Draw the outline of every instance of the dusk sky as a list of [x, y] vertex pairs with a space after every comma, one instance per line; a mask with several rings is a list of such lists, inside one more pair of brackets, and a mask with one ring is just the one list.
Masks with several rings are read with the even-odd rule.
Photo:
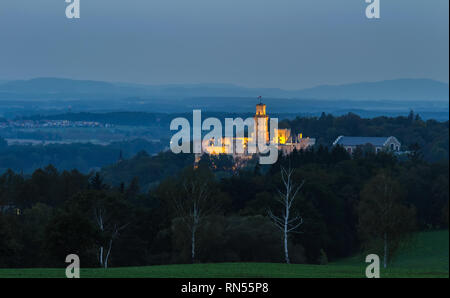
[[276, 87], [288, 89], [298, 89], [324, 84], [336, 84], [404, 78], [430, 78], [448, 83], [449, 64], [448, 0], [381, 0], [381, 20], [367, 20], [364, 12], [367, 5], [364, 0], [120, 0], [81, 0], [81, 19], [65, 19], [65, 0], [0, 0], [0, 80], [54, 77], [151, 84], [189, 83], [229, 83], [251, 87]]

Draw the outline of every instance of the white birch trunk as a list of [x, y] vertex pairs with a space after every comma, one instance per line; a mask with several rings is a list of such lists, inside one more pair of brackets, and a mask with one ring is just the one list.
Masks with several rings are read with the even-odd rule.
[[107, 253], [105, 258], [104, 267], [105, 269], [108, 268], [108, 261], [110, 254], [112, 246], [112, 241], [113, 243], [112, 237], [109, 242], [109, 245]]
[[99, 258], [99, 262], [101, 267], [103, 267], [103, 250], [104, 250], [103, 246], [100, 247]]
[[288, 265], [290, 263], [288, 251], [288, 234], [286, 230], [285, 229], [284, 236], [284, 242], [285, 256], [285, 260]]
[[288, 205], [286, 205], [286, 212], [284, 224], [284, 241], [285, 259], [285, 260], [288, 265], [290, 263], [288, 249], [288, 228], [289, 210]]

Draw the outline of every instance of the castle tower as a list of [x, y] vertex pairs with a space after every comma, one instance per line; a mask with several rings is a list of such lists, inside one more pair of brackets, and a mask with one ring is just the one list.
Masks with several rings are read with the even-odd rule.
[[[269, 143], [268, 118], [269, 118], [267, 114], [266, 113], [266, 105], [264, 104], [260, 101], [260, 103], [256, 105], [256, 113], [254, 117], [255, 123], [255, 137], [257, 141], [259, 141], [257, 138], [258, 135], [262, 136], [266, 143]], [[261, 97], [258, 98], [261, 100]]]

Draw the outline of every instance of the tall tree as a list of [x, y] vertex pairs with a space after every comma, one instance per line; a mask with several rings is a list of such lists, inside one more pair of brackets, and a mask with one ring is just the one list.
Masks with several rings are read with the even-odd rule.
[[108, 185], [104, 184], [103, 181], [103, 176], [102, 178], [99, 172], [96, 172], [94, 176], [93, 176], [89, 179], [90, 187], [95, 190], [100, 190], [107, 189], [108, 187]]
[[218, 203], [212, 200], [214, 182], [212, 173], [206, 167], [200, 167], [197, 169], [188, 168], [181, 174], [181, 178], [178, 185], [179, 190], [173, 190], [169, 195], [171, 198], [175, 212], [190, 232], [191, 244], [191, 261], [195, 263], [196, 257], [196, 237], [199, 229], [205, 218], [218, 209]]
[[125, 193], [125, 198], [129, 201], [134, 200], [139, 195], [140, 191], [140, 187], [138, 177], [134, 177], [131, 181], [128, 187], [126, 188]]
[[99, 239], [97, 240], [98, 248], [98, 261], [100, 266], [106, 268], [108, 267], [110, 257], [114, 240], [118, 238], [120, 234], [130, 223], [130, 208], [127, 202], [119, 195], [107, 193], [106, 191], [88, 191], [77, 194], [72, 200], [69, 206], [78, 209], [86, 214], [91, 221], [98, 229]]
[[401, 187], [397, 180], [387, 171], [382, 171], [368, 182], [363, 188], [361, 192], [361, 200], [357, 207], [359, 221], [358, 228], [361, 236], [365, 242], [366, 248], [373, 249], [384, 255], [383, 260], [384, 267], [385, 269], [402, 243], [404, 243], [415, 229], [416, 219], [415, 209], [404, 204], [404, 195]]
[[299, 191], [302, 187], [305, 181], [302, 181], [300, 185], [296, 185], [293, 181], [293, 177], [294, 170], [289, 166], [288, 170], [281, 166], [281, 178], [284, 186], [284, 190], [278, 190], [278, 194], [277, 201], [282, 205], [283, 209], [281, 216], [277, 216], [269, 209], [269, 216], [273, 222], [281, 231], [283, 235], [284, 250], [285, 258], [286, 263], [290, 263], [288, 247], [288, 238], [289, 234], [295, 231], [303, 222], [302, 216], [294, 215], [292, 211], [293, 204], [296, 198]]

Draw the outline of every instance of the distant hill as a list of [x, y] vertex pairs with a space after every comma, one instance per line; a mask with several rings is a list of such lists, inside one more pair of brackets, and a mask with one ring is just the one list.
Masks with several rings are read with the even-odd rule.
[[424, 79], [401, 79], [367, 83], [361, 83], [333, 86], [321, 86], [300, 91], [296, 94], [300, 97], [305, 98], [328, 99], [372, 100], [400, 100], [419, 101], [423, 100], [438, 101], [448, 101], [449, 97], [449, 85], [436, 81]]
[[80, 80], [75, 80], [55, 78], [35, 78], [37, 79], [11, 81], [0, 84], [0, 99], [5, 98], [5, 99], [16, 98], [25, 99], [46, 98], [51, 99], [55, 97], [63, 99], [67, 98], [80, 99], [87, 97], [97, 98], [100, 96], [117, 94], [120, 96], [124, 96], [128, 94], [136, 94], [138, 89], [119, 86], [112, 83], [98, 81]]
[[286, 90], [275, 88], [249, 88], [228, 84], [198, 84], [184, 85], [180, 84], [166, 85], [145, 85], [121, 83], [110, 83], [98, 81], [75, 80], [56, 78], [37, 78], [37, 79], [0, 82], [0, 99], [115, 99], [119, 99], [135, 97], [144, 98], [180, 98], [178, 99], [197, 97], [254, 97], [261, 96], [273, 98], [285, 98], [336, 100], [342, 99], [367, 101], [372, 100], [417, 101], [449, 101], [449, 84], [426, 79], [403, 79], [374, 82], [366, 82], [334, 86], [326, 85], [300, 90]]

